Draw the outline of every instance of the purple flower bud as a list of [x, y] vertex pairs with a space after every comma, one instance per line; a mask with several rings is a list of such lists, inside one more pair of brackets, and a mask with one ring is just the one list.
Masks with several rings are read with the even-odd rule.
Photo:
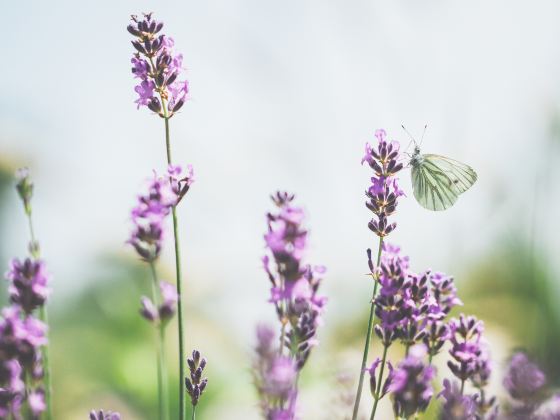
[[11, 282], [9, 289], [10, 297], [11, 302], [20, 305], [23, 310], [28, 314], [38, 307], [44, 304], [49, 294], [49, 290], [47, 286], [49, 279], [44, 262], [40, 260], [33, 260], [28, 258], [22, 262], [16, 258], [11, 261], [10, 268], [5, 277]]
[[175, 314], [178, 297], [175, 286], [165, 281], [160, 281], [160, 290], [162, 298], [162, 302], [159, 308], [159, 315], [160, 319], [164, 322], [170, 320], [173, 316]]
[[206, 364], [206, 359], [202, 358], [200, 352], [197, 350], [193, 350], [192, 356], [186, 360], [189, 367], [190, 377], [184, 378], [187, 392], [191, 398], [191, 402], [193, 406], [197, 405], [200, 397], [203, 393], [207, 385], [207, 378], [202, 378], [202, 374]]
[[140, 314], [146, 319], [151, 322], [158, 320], [158, 310], [150, 299], [142, 295], [141, 300], [141, 305]]
[[536, 396], [543, 388], [546, 383], [546, 377], [536, 364], [530, 361], [526, 354], [519, 352], [513, 355], [511, 359], [503, 382], [504, 386], [512, 398], [519, 400], [529, 400]]

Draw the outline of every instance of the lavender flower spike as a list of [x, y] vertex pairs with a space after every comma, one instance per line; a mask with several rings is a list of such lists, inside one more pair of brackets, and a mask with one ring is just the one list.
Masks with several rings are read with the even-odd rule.
[[391, 383], [389, 389], [393, 396], [393, 404], [395, 413], [406, 418], [418, 413], [425, 411], [433, 395], [433, 390], [431, 383], [435, 376], [436, 372], [434, 367], [430, 365], [426, 365], [423, 360], [427, 354], [427, 348], [422, 344], [412, 346], [408, 357], [393, 371]]
[[27, 257], [23, 262], [18, 259], [13, 259], [10, 265], [10, 269], [5, 276], [11, 283], [9, 289], [10, 298], [11, 302], [17, 304], [23, 309], [26, 314], [31, 314], [37, 308], [43, 305], [48, 297], [49, 291], [47, 286], [49, 279], [44, 262], [40, 260], [33, 260]]
[[159, 33], [163, 27], [163, 23], [154, 20], [151, 13], [144, 15], [142, 20], [132, 15], [132, 22], [127, 28], [128, 32], [136, 38], [131, 42], [136, 51], [131, 60], [133, 76], [139, 80], [139, 84], [134, 88], [139, 97], [136, 101], [138, 108], [145, 106], [162, 117], [168, 119], [182, 107], [187, 98], [189, 90], [187, 81], [181, 79], [183, 55], [173, 51], [174, 39]]
[[185, 377], [185, 384], [188, 395], [191, 397], [191, 402], [194, 408], [198, 404], [200, 396], [201, 396], [206, 388], [208, 382], [207, 378], [202, 378], [203, 371], [206, 365], [206, 359], [202, 357], [198, 350], [193, 350], [192, 357], [188, 358], [187, 362], [190, 372], [190, 377]]
[[475, 400], [474, 400], [473, 396], [462, 395], [460, 387], [456, 382], [451, 383], [449, 380], [445, 379], [443, 383], [444, 388], [437, 397], [443, 397], [444, 401], [441, 412], [440, 413], [439, 420], [475, 420], [476, 410]]
[[511, 358], [506, 375], [503, 382], [504, 386], [513, 399], [527, 402], [534, 398], [543, 388], [546, 383], [546, 377], [536, 364], [529, 360], [526, 354], [519, 352], [514, 354]]
[[366, 206], [377, 216], [377, 220], [373, 219], [369, 222], [368, 226], [374, 233], [380, 237], [384, 237], [395, 229], [396, 223], [389, 223], [387, 217], [395, 213], [398, 202], [398, 198], [405, 194], [398, 186], [398, 181], [395, 176], [403, 167], [399, 152], [400, 146], [398, 142], [388, 142], [386, 139], [386, 134], [385, 130], [377, 130], [375, 134], [378, 141], [377, 148], [373, 148], [369, 143], [366, 143], [365, 154], [362, 159], [362, 163], [367, 162], [374, 173], [371, 179], [372, 184], [365, 193], [368, 199]]

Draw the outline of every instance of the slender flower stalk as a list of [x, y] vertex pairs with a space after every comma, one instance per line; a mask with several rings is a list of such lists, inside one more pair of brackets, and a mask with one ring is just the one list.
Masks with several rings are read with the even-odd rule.
[[[169, 120], [183, 105], [187, 98], [188, 90], [188, 81], [179, 79], [182, 68], [182, 55], [173, 51], [174, 42], [172, 38], [159, 33], [163, 27], [163, 23], [152, 18], [151, 14], [145, 14], [142, 20], [132, 15], [133, 22], [126, 29], [136, 38], [132, 43], [137, 52], [131, 60], [133, 65], [132, 72], [141, 81], [135, 89], [139, 96], [136, 102], [139, 107], [144, 105], [164, 119], [167, 164], [172, 166], [172, 159]], [[177, 202], [172, 209], [176, 274], [176, 288], [178, 299], [178, 336], [180, 374], [179, 379], [179, 419], [184, 420], [186, 413], [185, 409], [186, 399], [183, 383], [186, 373], [184, 361], [184, 321], [182, 287], [182, 281], [178, 218], [176, 208]]]
[[[47, 287], [48, 279], [43, 263], [40, 259], [40, 247], [35, 235], [33, 224], [31, 199], [33, 194], [34, 185], [30, 178], [28, 168], [20, 168], [16, 174], [17, 181], [16, 188], [23, 205], [29, 228], [30, 239], [28, 248], [32, 258], [25, 261], [22, 266], [16, 259], [12, 263], [12, 270], [8, 273], [8, 277], [12, 282], [10, 289], [10, 297], [13, 304], [21, 305], [28, 317], [32, 314], [33, 310], [38, 308], [40, 321], [45, 325], [44, 336], [45, 342], [41, 350], [43, 389], [35, 397], [35, 408], [45, 405], [44, 409], [47, 420], [52, 420], [52, 393], [51, 376], [47, 327], [48, 321], [47, 298], [49, 291]], [[37, 411], [32, 409], [33, 413]]]
[[314, 267], [304, 264], [304, 257], [307, 245], [307, 232], [303, 226], [304, 214], [302, 209], [293, 205], [294, 195], [279, 191], [271, 198], [278, 208], [277, 212], [268, 213], [268, 232], [264, 235], [268, 253], [262, 259], [264, 268], [272, 285], [269, 302], [274, 305], [280, 326], [280, 338], [278, 348], [274, 348], [273, 343], [275, 335], [274, 331], [262, 325], [257, 330], [257, 356], [254, 368], [254, 381], [258, 393], [263, 416], [268, 420], [293, 420], [296, 416], [296, 406], [298, 395], [298, 381], [300, 373], [307, 361], [313, 348], [318, 345], [317, 328], [322, 322], [322, 315], [327, 299], [317, 294], [326, 268], [319, 266]]
[[[158, 386], [158, 402], [160, 419], [165, 420], [169, 420], [168, 391], [168, 384], [164, 345], [165, 341], [165, 323], [161, 321], [161, 317], [157, 327], [158, 329], [157, 364]], [[159, 299], [157, 289], [158, 280], [155, 265], [153, 261], [149, 262], [152, 275], [152, 296], [153, 302], [156, 308], [160, 307]]]
[[[400, 147], [398, 142], [387, 142], [385, 130], [377, 130], [375, 134], [378, 144], [374, 150], [367, 142], [362, 164], [366, 161], [374, 173], [371, 179], [372, 184], [365, 193], [368, 199], [366, 206], [377, 216], [369, 222], [368, 226], [379, 238], [377, 258], [375, 267], [379, 267], [385, 237], [396, 228], [396, 223], [389, 223], [387, 217], [395, 213], [399, 196], [404, 194], [399, 188], [395, 175], [404, 167], [400, 161], [399, 151]], [[353, 411], [352, 419], [356, 420], [358, 416], [365, 371], [369, 350], [373, 324], [375, 307], [374, 303], [378, 288], [378, 279], [371, 261], [371, 251], [368, 249], [368, 256], [370, 269], [374, 283], [362, 360], [356, 396]]]
[[140, 257], [149, 265], [152, 278], [151, 286], [152, 290], [152, 300], [142, 296], [140, 314], [157, 327], [157, 358], [159, 418], [165, 420], [169, 419], [169, 408], [167, 370], [165, 360], [165, 328], [168, 322], [174, 315], [178, 301], [178, 296], [173, 285], [158, 279], [155, 264], [158, 259], [162, 249], [165, 229], [165, 222], [174, 207], [183, 197], [192, 182], [192, 170], [187, 176], [183, 176], [181, 167], [169, 166], [167, 174], [163, 176], [154, 175], [148, 186], [146, 194], [138, 196], [137, 204], [133, 209], [131, 214], [134, 227], [128, 243], [132, 245]]

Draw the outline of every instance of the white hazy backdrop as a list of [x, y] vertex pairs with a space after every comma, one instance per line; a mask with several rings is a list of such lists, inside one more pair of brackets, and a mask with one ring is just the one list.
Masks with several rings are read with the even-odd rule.
[[[250, 352], [255, 322], [275, 317], [267, 302], [269, 284], [259, 262], [264, 250], [265, 212], [273, 208], [268, 195], [279, 189], [294, 192], [306, 212], [310, 236], [309, 262], [327, 265], [328, 271], [323, 290], [330, 298], [324, 335], [330, 322], [365, 313], [370, 296], [365, 249], [377, 243], [366, 225], [371, 215], [364, 205], [363, 192], [369, 183], [370, 169], [359, 164], [366, 141], [374, 141], [374, 130], [382, 127], [405, 147], [410, 140], [400, 127], [403, 123], [417, 138], [428, 123], [422, 151], [448, 155], [476, 168], [480, 181], [450, 210], [439, 214], [421, 209], [413, 199], [408, 170], [402, 171], [401, 182], [409, 197], [402, 198], [395, 219], [399, 226], [389, 239], [401, 245], [418, 271], [429, 267], [460, 276], [470, 262], [489, 251], [505, 232], [530, 229], [536, 219], [539, 244], [552, 257], [559, 249], [557, 213], [559, 206], [557, 183], [538, 196], [539, 176], [560, 98], [559, 1], [440, 1], [273, 1], [252, 0], [190, 2], [105, 1], [83, 2], [3, 2], [0, 85], [0, 159], [29, 166], [36, 183], [35, 222], [53, 276], [53, 306], [64, 305], [64, 299], [83, 288], [87, 271], [99, 271], [98, 256], [112, 252], [135, 257], [124, 243], [130, 230], [129, 210], [152, 170], [163, 171], [165, 160], [163, 121], [146, 109], [136, 110], [130, 61], [133, 50], [126, 28], [131, 12], [154, 11], [183, 54], [191, 91], [190, 100], [170, 122], [174, 162], [194, 165], [197, 180], [179, 210], [187, 302], [190, 308], [238, 338], [240, 347]], [[23, 254], [27, 235], [19, 203], [11, 198], [1, 241], [9, 256]], [[225, 418], [254, 418], [253, 406], [238, 414], [230, 403]], [[187, 348], [204, 341], [203, 329], [188, 336]], [[164, 258], [172, 273], [172, 250], [169, 242]], [[559, 179], [555, 167], [550, 176]]]

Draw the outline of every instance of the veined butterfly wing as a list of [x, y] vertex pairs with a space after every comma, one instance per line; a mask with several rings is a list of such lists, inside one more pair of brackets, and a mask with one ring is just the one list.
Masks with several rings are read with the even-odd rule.
[[448, 209], [457, 201], [458, 196], [470, 188], [477, 181], [477, 174], [470, 166], [449, 158], [443, 156], [432, 154], [420, 155], [418, 160], [413, 164], [411, 172], [414, 195], [417, 201], [424, 207], [430, 210], [439, 211]]

